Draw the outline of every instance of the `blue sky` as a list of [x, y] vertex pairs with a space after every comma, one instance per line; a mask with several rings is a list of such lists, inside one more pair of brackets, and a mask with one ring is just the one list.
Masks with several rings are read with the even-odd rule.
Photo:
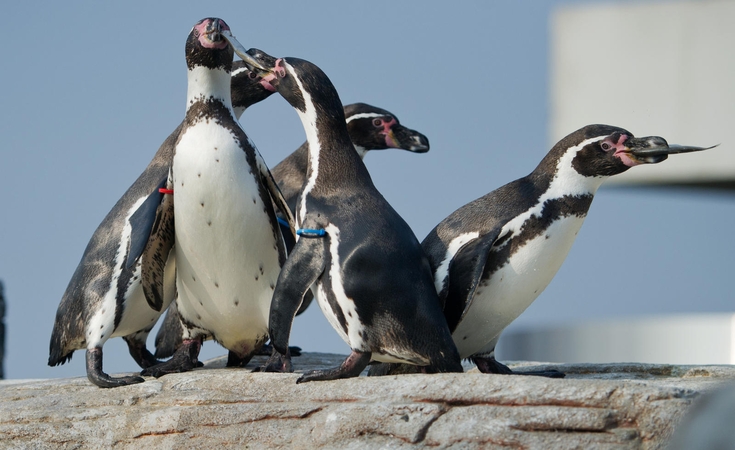
[[[159, 2], [135, 3], [72, 2], [39, 4], [19, 2], [3, 5], [7, 40], [1, 77], [4, 107], [0, 109], [0, 194], [4, 203], [0, 218], [0, 279], [4, 282], [8, 308], [5, 370], [7, 378], [41, 378], [85, 375], [83, 351], [64, 367], [47, 368], [48, 344], [57, 305], [91, 235], [109, 209], [145, 167], [161, 143], [183, 118], [186, 92], [185, 39], [193, 23], [206, 16], [223, 17], [244, 47], [258, 47], [275, 56], [297, 56], [315, 62], [331, 77], [344, 103], [365, 102], [393, 111], [405, 125], [429, 136], [432, 151], [422, 155], [396, 151], [369, 154], [365, 161], [379, 189], [422, 239], [437, 223], [460, 206], [531, 171], [548, 149], [549, 15], [562, 1], [389, 2], [381, 0], [361, 3], [332, 1], [263, 3], [243, 2]], [[552, 284], [513, 326], [517, 327], [576, 322], [592, 318], [698, 311], [732, 311], [735, 306], [730, 282], [735, 264], [735, 243], [730, 237], [735, 219], [733, 195], [711, 192], [603, 188], [597, 195], [588, 218], [566, 262]], [[280, 97], [274, 96], [246, 112], [241, 122], [271, 167], [304, 142], [304, 133], [295, 113]], [[315, 307], [296, 320], [291, 342], [311, 351], [342, 352], [349, 350]], [[105, 368], [109, 373], [138, 370], [120, 338], [105, 345]], [[226, 353], [215, 343], [206, 343], [202, 359]], [[634, 134], [647, 135], [651, 131], [631, 129]]]

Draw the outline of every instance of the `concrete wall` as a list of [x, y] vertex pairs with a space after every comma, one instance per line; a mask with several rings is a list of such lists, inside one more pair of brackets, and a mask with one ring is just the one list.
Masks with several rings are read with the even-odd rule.
[[735, 364], [735, 314], [729, 313], [714, 314], [699, 314], [656, 316], [647, 318], [629, 318], [590, 322], [577, 325], [569, 324], [504, 334], [499, 344], [498, 355], [502, 360], [522, 360], [579, 363], [607, 363], [632, 362], [666, 364]]
[[576, 129], [591, 123], [604, 123], [625, 128], [638, 136], [657, 135], [664, 137], [671, 143], [705, 146], [721, 143], [718, 149], [695, 155], [680, 155], [648, 170], [632, 171], [611, 179], [608, 183], [698, 183], [735, 186], [735, 140], [731, 131], [735, 126], [735, 37], [735, 1], [694, 1], [688, 2], [623, 3], [594, 5], [573, 5], [557, 10], [552, 19], [550, 142], [555, 142]]

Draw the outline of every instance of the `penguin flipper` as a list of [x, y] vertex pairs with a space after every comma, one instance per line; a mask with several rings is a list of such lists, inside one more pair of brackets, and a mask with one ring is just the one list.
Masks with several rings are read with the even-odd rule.
[[164, 271], [170, 252], [175, 244], [174, 219], [174, 202], [173, 195], [166, 194], [157, 206], [155, 217], [145, 249], [142, 255], [141, 281], [146, 299], [150, 306], [157, 311], [161, 311], [164, 303]]
[[272, 344], [277, 352], [285, 356], [288, 352], [288, 345], [292, 322], [305, 294], [313, 283], [323, 274], [326, 263], [324, 256], [327, 250], [325, 237], [303, 237], [295, 245], [292, 253], [286, 261], [279, 275], [271, 303], [269, 323], [269, 331]]
[[133, 267], [143, 253], [150, 236], [156, 217], [156, 213], [164, 194], [160, 193], [159, 189], [165, 187], [167, 182], [167, 177], [164, 177], [158, 184], [153, 191], [129, 218], [129, 222], [131, 226], [130, 246], [126, 263], [126, 268], [129, 269]]
[[489, 232], [470, 241], [459, 249], [452, 260], [449, 267], [448, 288], [444, 311], [450, 331], [453, 332], [464, 317], [472, 303], [475, 291], [483, 274], [491, 247], [497, 241], [502, 227], [496, 227]]

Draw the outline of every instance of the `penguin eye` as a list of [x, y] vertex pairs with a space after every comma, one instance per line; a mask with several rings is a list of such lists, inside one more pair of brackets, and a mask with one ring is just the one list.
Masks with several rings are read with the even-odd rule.
[[606, 151], [609, 150], [610, 150], [611, 147], [609, 143], [605, 142], [604, 141], [601, 145], [601, 148]]
[[254, 72], [250, 72], [249, 71], [248, 76], [250, 79], [254, 79], [257, 78], [257, 74]]
[[383, 120], [377, 118], [373, 120], [373, 125], [377, 127], [381, 127], [383, 124]]

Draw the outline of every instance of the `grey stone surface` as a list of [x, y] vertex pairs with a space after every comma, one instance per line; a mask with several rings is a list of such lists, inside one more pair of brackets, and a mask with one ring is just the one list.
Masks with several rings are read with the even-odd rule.
[[[735, 379], [735, 366], [671, 366], [636, 364], [593, 365], [515, 364], [510, 367], [556, 368], [569, 374], [565, 379], [480, 374], [475, 368], [464, 374], [405, 375], [295, 384], [297, 374], [250, 373], [249, 369], [224, 369], [224, 359], [215, 360], [192, 372], [148, 379], [145, 383], [113, 389], [99, 389], [85, 378], [0, 381], [0, 447], [5, 448], [331, 448], [502, 448], [663, 449], [677, 424], [697, 397]], [[293, 360], [297, 370], [336, 365], [345, 357], [337, 355], [309, 354]]]

